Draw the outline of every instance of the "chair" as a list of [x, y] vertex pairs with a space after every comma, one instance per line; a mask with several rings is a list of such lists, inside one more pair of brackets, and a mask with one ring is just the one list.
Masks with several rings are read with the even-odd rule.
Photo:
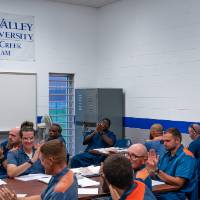
[[126, 138], [124, 139], [118, 139], [115, 144], [114, 146], [116, 147], [123, 148], [129, 148], [127, 147], [131, 146], [132, 142], [131, 139]]

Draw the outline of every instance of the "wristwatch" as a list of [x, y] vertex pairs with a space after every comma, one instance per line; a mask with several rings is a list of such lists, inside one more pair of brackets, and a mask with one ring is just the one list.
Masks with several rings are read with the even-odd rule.
[[27, 162], [32, 165], [34, 164], [30, 158]]
[[159, 174], [159, 170], [160, 172], [159, 168], [155, 168], [157, 169], [154, 171], [154, 173], [157, 177]]

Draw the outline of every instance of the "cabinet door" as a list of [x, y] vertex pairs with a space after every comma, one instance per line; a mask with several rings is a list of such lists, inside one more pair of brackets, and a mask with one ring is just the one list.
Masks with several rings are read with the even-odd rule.
[[76, 110], [75, 112], [76, 118], [76, 122], [85, 122], [96, 123], [98, 120], [98, 94], [97, 89], [76, 89], [75, 94], [75, 106]]

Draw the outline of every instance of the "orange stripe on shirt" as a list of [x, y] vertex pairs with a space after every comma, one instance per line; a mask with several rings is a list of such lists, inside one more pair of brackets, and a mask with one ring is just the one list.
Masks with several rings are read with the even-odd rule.
[[141, 170], [136, 173], [136, 178], [138, 178], [144, 180], [149, 176], [149, 174], [146, 168], [145, 168]]
[[74, 180], [74, 175], [72, 171], [70, 169], [59, 181], [56, 185], [54, 189], [54, 192], [62, 192], [62, 193], [68, 190], [71, 185], [73, 184]]
[[144, 198], [145, 188], [146, 188], [145, 184], [139, 181], [135, 180], [134, 179], [134, 184], [135, 182], [137, 186], [134, 189], [131, 193], [131, 194], [127, 196], [126, 200], [132, 200], [134, 199], [139, 200], [143, 200]]
[[193, 153], [188, 149], [187, 148], [183, 148], [183, 150], [187, 156], [188, 155], [194, 157]]

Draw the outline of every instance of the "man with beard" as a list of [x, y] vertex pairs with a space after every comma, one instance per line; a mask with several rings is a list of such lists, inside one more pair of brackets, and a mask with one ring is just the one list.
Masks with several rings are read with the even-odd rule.
[[[163, 136], [164, 145], [167, 151], [160, 159], [155, 153], [154, 151], [150, 152], [148, 156], [148, 161], [146, 162], [146, 166], [150, 171], [154, 173], [154, 178], [155, 178], [168, 184], [176, 187], [176, 191], [171, 192], [157, 193], [154, 195], [159, 199], [165, 200], [170, 199], [174, 199], [185, 200], [187, 195], [190, 194], [196, 189], [197, 182], [196, 161], [194, 158], [192, 153], [181, 144], [182, 138], [180, 131], [176, 128], [169, 128]], [[197, 193], [197, 192], [193, 192], [193, 193]]]
[[21, 142], [19, 133], [20, 129], [19, 127], [14, 127], [16, 128], [11, 129], [8, 135], [8, 139], [5, 141], [1, 143], [0, 148], [0, 178], [6, 178], [7, 176], [7, 170], [6, 172], [7, 166], [7, 157], [8, 151], [12, 151], [18, 149], [19, 146]]
[[99, 165], [105, 158], [105, 156], [94, 154], [90, 153], [89, 151], [94, 149], [101, 148], [105, 148], [110, 147], [114, 145], [116, 141], [116, 137], [114, 133], [109, 130], [110, 124], [111, 123], [109, 119], [108, 118], [104, 118], [97, 124], [96, 129], [96, 130], [88, 132], [85, 133], [84, 138], [83, 145], [88, 145], [84, 153], [81, 153], [74, 156], [71, 161], [71, 168], [86, 167], [90, 165]]

